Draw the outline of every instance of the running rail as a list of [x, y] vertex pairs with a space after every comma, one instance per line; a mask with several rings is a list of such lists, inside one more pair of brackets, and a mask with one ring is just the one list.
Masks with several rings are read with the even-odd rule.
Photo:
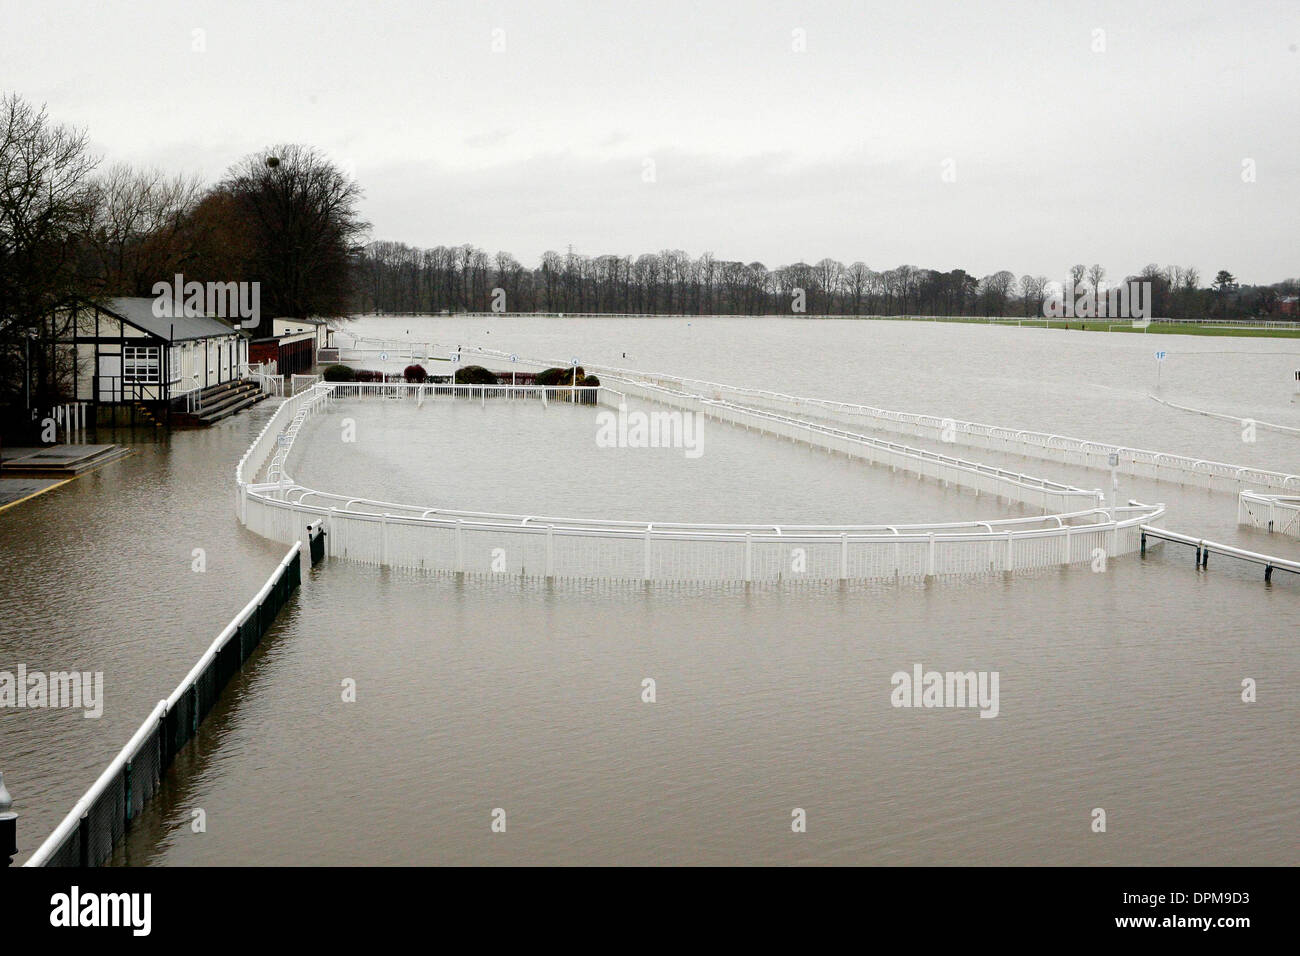
[[[27, 867], [47, 866], [56, 855], [81, 829], [83, 822], [103, 809], [102, 801], [113, 801], [115, 786], [122, 785], [125, 805], [121, 808], [129, 819], [131, 797], [129, 780], [132, 761], [141, 753], [150, 736], [162, 733], [165, 718], [178, 707], [185, 695], [192, 692], [206, 669], [213, 665], [225, 645], [239, 634], [241, 626], [250, 620], [287, 574], [292, 577], [291, 567], [301, 561], [300, 546], [295, 543], [282, 559], [274, 572], [253, 598], [220, 633], [168, 698], [158, 702], [145, 720], [87, 791], [23, 865]], [[90, 834], [101, 847], [103, 842], [103, 834]], [[160, 760], [159, 778], [169, 760]], [[121, 819], [121, 829], [124, 833], [128, 819]], [[89, 849], [83, 844], [80, 849], [83, 857]], [[269, 626], [270, 621], [258, 621], [260, 627]], [[100, 859], [92, 859], [88, 865], [98, 865]], [[110, 850], [115, 840], [110, 835], [108, 842]], [[109, 833], [116, 834], [116, 826], [110, 826]], [[191, 738], [187, 734], [182, 744]], [[156, 783], [149, 796], [156, 791]]]
[[1145, 555], [1147, 538], [1152, 537], [1166, 541], [1189, 545], [1196, 549], [1196, 566], [1207, 569], [1210, 552], [1242, 560], [1263, 566], [1265, 570], [1265, 582], [1271, 581], [1273, 570], [1279, 569], [1300, 575], [1300, 562], [1294, 561], [1247, 550], [1201, 538], [1143, 524], [1140, 529], [1142, 534], [1141, 554]]
[[[1159, 480], [1170, 480], [1173, 475], [1186, 475], [1224, 486], [1221, 490], [1240, 491], [1245, 484], [1282, 490], [1300, 490], [1300, 475], [1082, 439], [1069, 436], [893, 410], [859, 404], [801, 397], [779, 392], [612, 366], [586, 365], [598, 373], [642, 383], [675, 383], [678, 387], [695, 389], [720, 400], [726, 391], [783, 407], [820, 408], [836, 414], [869, 417], [876, 427], [916, 434], [921, 433], [939, 435], [950, 433], [968, 438], [967, 444], [1068, 462], [1073, 455], [1086, 467], [1107, 468], [1110, 453], [1119, 455], [1118, 469], [1124, 473]], [[521, 362], [532, 365], [566, 367], [569, 363], [519, 357]], [[510, 353], [475, 345], [473, 352], [507, 358]], [[439, 344], [438, 348], [458, 348]]]
[[[330, 555], [374, 564], [455, 573], [509, 573], [535, 577], [657, 581], [792, 581], [788, 560], [792, 545], [808, 551], [807, 581], [856, 580], [1019, 571], [1095, 561], [1098, 551], [1112, 556], [1138, 551], [1138, 524], [1163, 517], [1164, 505], [1071, 509], [1036, 517], [915, 525], [853, 525], [835, 526], [694, 524], [496, 514], [404, 505], [318, 491], [293, 482], [283, 467], [305, 415], [323, 407], [322, 397], [346, 389], [349, 394], [417, 397], [419, 385], [318, 385], [283, 404], [236, 468], [240, 519], [254, 532], [279, 541], [297, 541], [306, 518], [324, 518]], [[956, 467], [968, 463], [976, 481], [998, 484], [1002, 496], [1017, 485], [1081, 495], [1089, 505], [1095, 493], [996, 469], [925, 452], [943, 467], [942, 477], [958, 481]], [[801, 441], [807, 434], [826, 435], [834, 441], [857, 442], [859, 435], [735, 405], [732, 409], [795, 428]], [[489, 552], [509, 552], [509, 568], [488, 567], [482, 557]], [[253, 481], [274, 447], [273, 481]], [[884, 449], [916, 451], [893, 443], [879, 442]], [[532, 390], [499, 386], [501, 395]]]

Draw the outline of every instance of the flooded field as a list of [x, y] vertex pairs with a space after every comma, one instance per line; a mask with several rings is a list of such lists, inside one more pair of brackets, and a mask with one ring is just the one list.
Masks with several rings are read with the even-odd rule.
[[[401, 573], [333, 560], [313, 571], [114, 858], [117, 863], [875, 863], [1296, 864], [1300, 660], [1294, 646], [1300, 583], [1220, 561], [1198, 573], [1188, 552], [1166, 545], [1093, 574], [1085, 567], [1002, 580], [810, 590], [553, 586]], [[1288, 471], [1300, 471], [1300, 437], [1262, 429], [1247, 443], [1239, 426], [1155, 403], [1153, 348], [1169, 349], [1158, 393], [1172, 402], [1299, 427], [1291, 385], [1300, 347], [1287, 340], [1204, 339], [877, 322], [360, 318], [362, 333], [653, 370], [1025, 428]], [[21, 814], [21, 849], [31, 851], [272, 569], [284, 549], [244, 531], [234, 516], [233, 466], [272, 410], [266, 403], [210, 431], [130, 437], [137, 454], [0, 514], [0, 554], [5, 580], [0, 662], [105, 671], [106, 711], [98, 721], [67, 711], [0, 711], [0, 766]], [[337, 405], [304, 430], [292, 474], [317, 488], [396, 501], [525, 513], [612, 514], [655, 520], [898, 522], [1004, 517], [1019, 509], [710, 422], [697, 460], [671, 449], [612, 455], [594, 443], [590, 408], [433, 404], [420, 410], [377, 402]], [[1168, 527], [1287, 556], [1298, 542], [1236, 528], [1235, 496], [1122, 477], [1121, 495], [1169, 504]], [[999, 715], [892, 707], [891, 676], [920, 662], [926, 669], [999, 672]], [[960, 454], [1092, 488], [1110, 476], [1056, 463], [958, 448]], [[792, 809], [806, 810], [809, 832], [792, 837]], [[338, 441], [341, 418], [355, 419], [357, 443]], [[1095, 807], [1108, 812], [1108, 833], [1088, 829]], [[1244, 678], [1258, 681], [1258, 702], [1241, 702]], [[207, 833], [190, 831], [193, 809], [206, 811]], [[505, 835], [489, 829], [496, 808], [510, 821]], [[643, 702], [644, 679], [655, 681], [656, 702]]]

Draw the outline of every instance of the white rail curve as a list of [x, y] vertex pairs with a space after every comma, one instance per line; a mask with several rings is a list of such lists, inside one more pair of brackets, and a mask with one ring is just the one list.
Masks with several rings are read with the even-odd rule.
[[[712, 400], [742, 402], [805, 418], [813, 417], [864, 427], [1099, 469], [1109, 469], [1109, 455], [1118, 455], [1118, 471], [1131, 475], [1231, 492], [1265, 488], [1300, 494], [1300, 475], [1093, 441], [1056, 434], [979, 423], [938, 416], [897, 411], [864, 405], [789, 395], [775, 391], [738, 386], [659, 373], [588, 364], [584, 367], [612, 384], [635, 382], [679, 388]], [[477, 346], [465, 353], [509, 358], [509, 353]], [[564, 367], [567, 363], [519, 357], [519, 364]], [[437, 346], [455, 351], [457, 347]]]
[[324, 519], [328, 555], [369, 563], [428, 571], [554, 579], [599, 579], [636, 582], [808, 582], [896, 580], [1028, 571], [1085, 563], [1138, 550], [1141, 524], [1161, 518], [1164, 505], [1102, 508], [1100, 494], [730, 403], [701, 403], [697, 396], [655, 385], [646, 396], [706, 414], [1010, 500], [1043, 507], [1044, 516], [916, 525], [848, 525], [842, 526], [697, 524], [486, 513], [391, 503], [313, 489], [292, 481], [285, 467], [305, 418], [339, 398], [394, 397], [421, 403], [431, 395], [499, 399], [573, 400], [583, 392], [606, 404], [626, 401], [624, 393], [606, 387], [470, 386], [471, 385], [319, 384], [283, 402], [236, 468], [238, 515], [251, 531], [286, 544], [301, 539], [306, 523]]

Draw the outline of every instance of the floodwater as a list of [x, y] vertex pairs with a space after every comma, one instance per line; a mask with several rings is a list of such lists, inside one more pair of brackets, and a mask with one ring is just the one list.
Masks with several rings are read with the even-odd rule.
[[[113, 859], [129, 864], [447, 863], [1296, 864], [1300, 818], [1299, 581], [1218, 559], [1198, 573], [1187, 550], [1167, 545], [1107, 567], [921, 586], [807, 589], [543, 585], [420, 575], [333, 561], [314, 569]], [[635, 367], [1300, 472], [1300, 437], [1259, 428], [1247, 443], [1239, 426], [1154, 403], [1155, 349], [1168, 349], [1158, 394], [1181, 404], [1297, 428], [1300, 408], [1292, 402], [1300, 342], [1277, 340], [1126, 335], [915, 323], [758, 320], [358, 319], [357, 330], [382, 337], [499, 348], [519, 355]], [[23, 854], [32, 850], [273, 568], [283, 549], [242, 530], [233, 515], [233, 465], [272, 410], [265, 404], [213, 430], [132, 442], [138, 454], [0, 514], [0, 668], [105, 670], [106, 714], [0, 710], [0, 767], [16, 800]], [[883, 522], [1002, 517], [1017, 509], [707, 421], [698, 459], [670, 449], [602, 450], [593, 443], [595, 408], [341, 403], [306, 428], [289, 466], [295, 478], [326, 490], [443, 507], [664, 520]], [[1235, 496], [1121, 477], [1121, 496], [1169, 503], [1168, 527], [1288, 556], [1298, 542], [1235, 528]], [[892, 674], [923, 668], [999, 673], [999, 712], [891, 707]], [[957, 447], [957, 453], [1091, 488], [1109, 483], [1104, 473]], [[355, 418], [357, 443], [338, 440], [341, 417]], [[807, 833], [791, 832], [794, 808], [806, 811]], [[1094, 809], [1106, 810], [1107, 833], [1091, 832]], [[1258, 701], [1240, 700], [1246, 678], [1257, 681]], [[206, 571], [192, 571], [193, 548], [205, 549]], [[642, 702], [644, 679], [655, 680], [655, 703]], [[495, 809], [504, 810], [506, 833], [492, 832]], [[195, 809], [206, 814], [206, 833], [190, 827]], [[343, 682], [355, 681], [356, 702], [343, 702]]]

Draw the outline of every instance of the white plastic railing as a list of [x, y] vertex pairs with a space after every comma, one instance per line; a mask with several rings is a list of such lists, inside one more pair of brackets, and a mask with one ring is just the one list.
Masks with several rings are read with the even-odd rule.
[[270, 373], [266, 370], [266, 366], [262, 364], [240, 364], [237, 370], [241, 377], [257, 381], [261, 386], [264, 392], [269, 395], [284, 396], [284, 376]]
[[1145, 536], [1196, 547], [1197, 553], [1197, 564], [1208, 568], [1208, 555], [1213, 553], [1232, 557], [1266, 567], [1266, 580], [1271, 580], [1271, 570], [1279, 569], [1300, 575], [1300, 562], [1248, 550], [1202, 538], [1144, 524], [1139, 530]]
[[1252, 425], [1258, 428], [1294, 435], [1300, 435], [1300, 428], [1261, 421], [1250, 417], [1236, 416], [1182, 405], [1166, 400], [1154, 395], [1148, 394], [1148, 398], [1160, 404], [1170, 408], [1233, 423], [1243, 426]]
[[310, 387], [321, 382], [323, 377], [319, 374], [300, 374], [296, 373], [291, 375], [290, 380], [290, 396], [298, 394], [300, 391]]
[[731, 402], [708, 399], [679, 390], [627, 381], [619, 383], [628, 394], [691, 411], [734, 424], [762, 431], [892, 467], [896, 470], [901, 467], [922, 477], [928, 476], [978, 492], [988, 492], [1048, 511], [1059, 511], [1084, 505], [1101, 506], [1104, 502], [1100, 490], [1087, 490], [967, 460], [949, 456]]
[[[319, 395], [419, 397], [420, 385], [347, 383], [319, 385], [285, 402], [236, 468], [241, 520], [256, 533], [280, 541], [295, 541], [306, 520], [324, 519], [329, 555], [375, 564], [445, 572], [642, 581], [806, 581], [929, 578], [937, 575], [1024, 571], [1095, 560], [1099, 551], [1109, 557], [1138, 550], [1140, 524], [1161, 518], [1163, 505], [1070, 509], [1039, 517], [913, 525], [855, 525], [837, 526], [696, 524], [498, 514], [397, 504], [319, 491], [291, 482], [284, 462], [305, 417], [324, 405]], [[955, 484], [990, 484], [1006, 497], [1016, 497], [1018, 488], [1058, 492], [1092, 503], [1094, 493], [925, 452], [912, 460], [919, 473], [932, 466]], [[861, 447], [861, 436], [798, 422], [799, 439]], [[537, 391], [538, 386], [435, 386], [477, 394]], [[866, 444], [874, 453], [906, 454], [917, 451], [890, 443]], [[792, 420], [756, 412], [755, 419], [785, 427]], [[602, 403], [624, 401], [622, 394], [600, 387]], [[254, 481], [275, 447], [267, 481]], [[791, 570], [794, 548], [802, 550], [799, 572]], [[751, 413], [750, 409], [730, 408], [728, 414]]]
[[1238, 497], [1238, 524], [1261, 529], [1273, 533], [1286, 535], [1300, 538], [1300, 497], [1260, 494], [1250, 491], [1244, 491]]
[[23, 865], [27, 867], [43, 867], [50, 858], [78, 828], [82, 818], [112, 786], [119, 783], [128, 762], [135, 759], [148, 737], [157, 730], [164, 715], [174, 708], [216, 656], [218, 652], [268, 595], [300, 553], [299, 545], [295, 543], [282, 559], [276, 569], [253, 598], [220, 633], [168, 698], [157, 703], [145, 720], [87, 791]]
[[[1111, 444], [1065, 436], [843, 402], [794, 396], [770, 390], [750, 388], [665, 374], [589, 364], [584, 368], [612, 381], [652, 383], [673, 386], [718, 400], [742, 401], [802, 416], [812, 415], [877, 429], [1102, 469], [1108, 468], [1111, 453], [1118, 455], [1118, 471], [1131, 475], [1234, 492], [1254, 488], [1268, 488], [1280, 491], [1300, 491], [1300, 475]], [[529, 358], [525, 364], [562, 367], [565, 363]], [[474, 352], [503, 358], [508, 353], [476, 346]]]

